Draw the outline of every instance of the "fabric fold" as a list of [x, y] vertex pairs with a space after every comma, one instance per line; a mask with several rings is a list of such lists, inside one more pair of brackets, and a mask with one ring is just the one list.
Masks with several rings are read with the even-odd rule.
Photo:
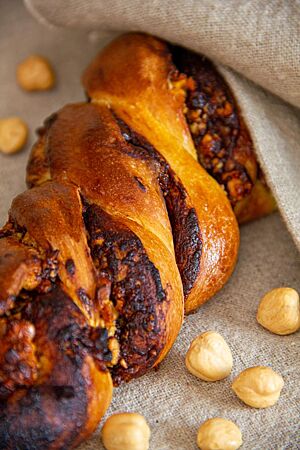
[[84, 0], [47, 0], [24, 0], [27, 7], [42, 23], [62, 27], [72, 27], [113, 31], [144, 31], [197, 51], [234, 69], [246, 77], [296, 106], [300, 107], [300, 2], [273, 0], [266, 2], [262, 0], [229, 0], [225, 2], [221, 0], [179, 0], [175, 3], [169, 0], [154, 0], [150, 2], [141, 0], [92, 0], [88, 2]]

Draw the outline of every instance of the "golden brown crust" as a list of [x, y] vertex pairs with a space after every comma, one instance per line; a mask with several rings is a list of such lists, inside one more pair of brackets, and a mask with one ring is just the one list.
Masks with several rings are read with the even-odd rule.
[[[10, 212], [10, 220], [25, 230], [33, 238], [37, 245], [45, 250], [59, 250], [58, 257], [59, 268], [58, 273], [67, 293], [92, 322], [95, 322], [93, 304], [92, 300], [95, 295], [95, 274], [87, 242], [82, 215], [82, 208], [78, 191], [74, 186], [52, 182], [48, 182], [37, 188], [30, 189], [17, 197], [13, 202]], [[75, 266], [80, 268], [74, 277], [69, 273], [65, 264], [67, 260], [72, 260]], [[80, 296], [80, 292], [85, 292], [84, 303]]]
[[[148, 163], [142, 159], [131, 156], [116, 120], [110, 110], [105, 107], [91, 104], [68, 105], [59, 112], [48, 130], [46, 151], [51, 176], [54, 180], [67, 182], [77, 186], [88, 204], [93, 204], [98, 206], [105, 212], [123, 223], [141, 242], [150, 260], [159, 272], [162, 286], [167, 293], [167, 298], [170, 303], [165, 310], [167, 330], [163, 354], [167, 352], [178, 333], [183, 317], [183, 309], [182, 286], [175, 260], [172, 233], [165, 204], [157, 178], [158, 166], [154, 163]], [[145, 186], [146, 190], [141, 189], [140, 182]], [[168, 320], [169, 315], [172, 320], [172, 325]]]
[[[132, 130], [124, 121], [117, 119], [122, 135], [128, 145], [126, 149], [126, 153], [135, 158], [157, 166], [157, 180], [164, 199], [172, 231], [176, 261], [180, 273], [185, 297], [189, 294], [197, 278], [200, 268], [200, 263], [202, 251], [202, 243], [198, 220], [196, 212], [191, 203], [191, 201], [181, 181], [162, 155], [142, 136]], [[147, 189], [138, 178], [139, 185], [142, 190]]]
[[[0, 386], [3, 427], [0, 432], [6, 449], [31, 442], [38, 448], [72, 448], [94, 430], [110, 400], [112, 379], [117, 384], [141, 375], [161, 361], [170, 348], [179, 331], [183, 317], [183, 290], [175, 258], [171, 226], [159, 182], [159, 165], [155, 160], [147, 161], [131, 154], [132, 149], [123, 136], [116, 118], [107, 108], [89, 104], [79, 104], [65, 107], [46, 125], [34, 149], [28, 168], [28, 177], [33, 187], [16, 198], [11, 207], [8, 225], [3, 229], [0, 241], [11, 242], [20, 250], [19, 258], [13, 256], [12, 275], [24, 260], [23, 280], [14, 289], [14, 302], [8, 302], [4, 282], [4, 271], [0, 280], [6, 303], [6, 316], [1, 319], [7, 345], [0, 356]], [[11, 336], [15, 336], [17, 327], [33, 326], [36, 333], [32, 343], [23, 339], [16, 353], [27, 373], [25, 380], [17, 365], [7, 366], [5, 359], [9, 350], [14, 350], [14, 343]], [[62, 382], [77, 391], [79, 396], [61, 397], [51, 386], [63, 377], [63, 365], [67, 376], [76, 384]], [[33, 270], [26, 252], [34, 253], [39, 270], [34, 267], [35, 284], [30, 285]], [[62, 414], [68, 415], [69, 407], [73, 411], [68, 421], [62, 421]], [[54, 331], [63, 321], [63, 330]], [[12, 425], [5, 431], [8, 421]], [[64, 425], [54, 426], [57, 421]]]
[[196, 213], [199, 226], [199, 237], [202, 243], [202, 251], [200, 261], [200, 269], [192, 287], [186, 297], [185, 306], [187, 312], [194, 310], [222, 287], [232, 272], [236, 258], [239, 242], [239, 234], [235, 218], [225, 194], [213, 179], [195, 161], [196, 153], [183, 111], [182, 101], [171, 92], [168, 81], [171, 67], [171, 60], [167, 45], [155, 38], [140, 34], [131, 34], [122, 36], [111, 43], [92, 63], [84, 74], [83, 81], [85, 89], [92, 102], [110, 105], [118, 116], [135, 132], [143, 136], [163, 157], [180, 180]]
[[[171, 66], [171, 60], [167, 45], [158, 39], [144, 34], [131, 33], [121, 36], [110, 43], [92, 62], [83, 74], [83, 84], [87, 95], [93, 101], [100, 101], [115, 108], [123, 109], [123, 120], [131, 125], [132, 116], [136, 114], [136, 121], [142, 120], [141, 128], [153, 133], [152, 139], [147, 139], [156, 147], [154, 140], [165, 140], [180, 143], [187, 152], [196, 157], [196, 153], [190, 133], [183, 112], [181, 101], [171, 94], [167, 82]], [[140, 133], [146, 138], [146, 134]], [[128, 109], [126, 114], [126, 105]]]
[[[128, 114], [136, 114], [142, 104], [147, 104], [148, 111], [144, 113], [144, 123], [146, 118], [149, 125], [154, 116], [158, 119], [150, 132], [153, 141], [157, 130], [161, 137], [164, 129], [168, 128], [168, 140], [173, 135], [180, 139], [182, 147], [199, 160], [203, 166], [226, 190], [239, 222], [255, 219], [271, 212], [276, 208], [275, 202], [266, 184], [262, 182], [262, 177], [255, 154], [252, 141], [236, 101], [229, 87], [213, 65], [205, 58], [186, 49], [169, 45], [153, 37], [135, 33], [122, 36], [109, 45], [91, 64], [84, 75], [83, 82], [88, 96], [113, 105], [117, 102], [120, 106], [131, 103]], [[259, 197], [251, 192], [257, 181], [259, 185]]]

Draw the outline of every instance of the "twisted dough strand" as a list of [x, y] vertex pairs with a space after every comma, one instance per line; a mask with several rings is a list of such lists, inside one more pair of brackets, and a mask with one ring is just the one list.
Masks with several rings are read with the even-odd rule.
[[[50, 118], [40, 132], [28, 165], [27, 181], [30, 189], [13, 200], [8, 222], [0, 233], [0, 339], [3, 344], [0, 349], [0, 449], [58, 449], [75, 447], [94, 430], [111, 400], [112, 386], [139, 376], [158, 364], [170, 349], [182, 324], [184, 309], [191, 311], [208, 299], [223, 285], [233, 270], [238, 248], [238, 230], [235, 218], [225, 194], [188, 152], [195, 152], [185, 122], [177, 121], [177, 103], [165, 104], [165, 98], [151, 98], [153, 91], [150, 83], [146, 97], [132, 109], [131, 104], [116, 95], [97, 97], [95, 102], [68, 105]], [[147, 83], [151, 77], [148, 66], [143, 68]], [[112, 77], [117, 93], [124, 88]], [[153, 119], [152, 104], [154, 100], [158, 121]], [[170, 130], [168, 117], [174, 118], [174, 130]], [[112, 54], [112, 69], [116, 57]], [[130, 89], [133, 101], [136, 93]]]

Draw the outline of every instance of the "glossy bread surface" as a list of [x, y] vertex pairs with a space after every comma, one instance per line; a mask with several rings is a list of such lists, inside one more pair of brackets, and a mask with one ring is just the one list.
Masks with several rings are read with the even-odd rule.
[[173, 68], [171, 57], [167, 44], [153, 37], [141, 34], [128, 34], [116, 39], [93, 61], [84, 74], [83, 81], [86, 93], [94, 103], [109, 105], [115, 113], [133, 130], [149, 142], [163, 157], [180, 180], [185, 190], [198, 222], [200, 239], [202, 244], [199, 254], [198, 271], [189, 290], [185, 292], [185, 310], [190, 313], [215, 294], [224, 284], [232, 272], [236, 259], [239, 242], [239, 233], [237, 223], [226, 195], [223, 190], [196, 161], [196, 151], [183, 110], [183, 99], [173, 94], [170, 84], [170, 75]]
[[182, 100], [170, 90], [169, 75], [172, 64], [167, 46], [159, 40], [141, 35], [129, 35], [114, 41], [92, 65], [84, 76], [86, 89], [92, 101], [68, 105], [47, 119], [33, 148], [27, 170], [28, 190], [14, 199], [7, 223], [0, 232], [0, 449], [59, 449], [74, 448], [95, 430], [111, 399], [113, 386], [137, 377], [159, 364], [170, 349], [180, 330], [184, 313], [195, 310], [223, 286], [234, 268], [239, 244], [239, 232], [234, 214], [224, 191], [196, 161], [196, 150], [182, 106]]
[[83, 81], [87, 93], [93, 100], [106, 102], [124, 108], [124, 117], [134, 115], [139, 120], [140, 116], [138, 111], [142, 108], [141, 126], [145, 134], [150, 125], [149, 137], [156, 142], [160, 139], [171, 143], [173, 138], [180, 141], [182, 147], [192, 155], [225, 190], [240, 223], [252, 220], [274, 211], [276, 204], [257, 161], [252, 140], [236, 100], [229, 86], [213, 64], [206, 58], [187, 49], [172, 45], [148, 35], [133, 33], [122, 36], [114, 41], [92, 63], [84, 74]]
[[[116, 118], [107, 107], [85, 103], [67, 106], [47, 121], [34, 148], [28, 166], [28, 184], [32, 187], [13, 201], [8, 222], [0, 233], [0, 334], [2, 345], [0, 352], [0, 401], [1, 407], [0, 448], [27, 448], [30, 441], [33, 448], [57, 449], [74, 447], [93, 432], [110, 401], [112, 394], [112, 385], [140, 376], [163, 359], [177, 336], [183, 319], [183, 289], [175, 257], [172, 231], [164, 198], [159, 182], [160, 163], [143, 157], [143, 149], [133, 148], [125, 139]], [[62, 420], [63, 415], [69, 416], [69, 420]]]

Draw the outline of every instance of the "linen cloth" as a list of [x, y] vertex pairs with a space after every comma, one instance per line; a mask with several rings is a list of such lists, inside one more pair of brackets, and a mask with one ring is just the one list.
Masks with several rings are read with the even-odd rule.
[[[187, 317], [176, 343], [158, 370], [115, 390], [113, 401], [106, 415], [119, 411], [135, 411], [144, 414], [151, 428], [151, 450], [196, 450], [196, 433], [200, 423], [210, 417], [219, 416], [231, 419], [242, 429], [244, 443], [243, 450], [294, 450], [300, 448], [299, 424], [300, 408], [300, 394], [299, 333], [282, 337], [271, 334], [256, 324], [255, 315], [260, 297], [271, 288], [282, 286], [291, 286], [300, 291], [299, 271], [300, 267], [300, 256], [278, 214], [269, 217], [242, 227], [240, 257], [235, 273], [224, 289], [194, 315]], [[30, 148], [34, 139], [33, 130], [40, 126], [45, 117], [65, 104], [83, 100], [83, 91], [80, 85], [80, 74], [91, 59], [109, 39], [77, 30], [47, 29], [32, 18], [18, 0], [0, 0], [0, 50], [1, 54], [0, 77], [0, 116], [19, 115], [28, 123], [31, 133], [25, 152], [9, 157], [0, 154], [0, 222], [4, 223], [12, 198], [24, 189], [25, 168]], [[286, 158], [282, 152], [289, 152], [293, 170], [287, 173], [294, 179], [286, 190], [293, 188], [295, 202], [299, 191], [295, 180], [297, 159], [284, 138], [292, 128], [294, 145], [298, 144], [295, 114], [288, 105], [258, 89], [253, 90], [253, 85], [226, 69], [226, 75], [237, 93], [243, 93], [239, 100], [247, 105], [248, 123], [268, 124], [272, 112], [277, 121], [270, 134], [259, 132], [260, 144], [263, 148], [271, 142], [268, 153], [261, 151], [267, 165], [274, 155], [279, 155], [281, 164], [285, 163]], [[191, 340], [200, 333], [212, 329], [222, 334], [232, 349], [234, 361], [233, 371], [228, 379], [214, 383], [207, 383], [197, 379], [187, 372], [184, 365], [184, 356]], [[264, 410], [252, 409], [240, 402], [231, 390], [230, 386], [233, 378], [245, 368], [258, 364], [269, 365], [284, 376], [285, 384], [279, 401], [274, 407]], [[15, 81], [15, 67], [24, 57], [34, 53], [42, 54], [51, 60], [57, 73], [57, 87], [52, 91], [41, 93], [27, 93], [20, 90]], [[103, 450], [98, 431], [80, 450]], [[276, 177], [285, 182], [278, 167]], [[260, 118], [259, 123], [255, 122], [257, 114]]]

